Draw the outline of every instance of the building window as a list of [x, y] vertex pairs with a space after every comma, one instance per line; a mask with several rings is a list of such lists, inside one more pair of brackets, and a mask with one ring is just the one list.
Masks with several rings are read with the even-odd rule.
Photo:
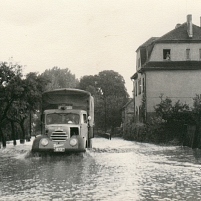
[[170, 49], [163, 49], [163, 60], [171, 60], [171, 53]]
[[142, 88], [142, 92], [145, 92], [145, 78], [143, 78]]
[[186, 60], [190, 60], [190, 49], [186, 49]]
[[201, 49], [199, 49], [199, 58], [201, 61]]
[[141, 77], [138, 81], [138, 94], [141, 94]]
[[83, 114], [83, 117], [84, 123], [87, 123], [87, 115], [85, 114]]

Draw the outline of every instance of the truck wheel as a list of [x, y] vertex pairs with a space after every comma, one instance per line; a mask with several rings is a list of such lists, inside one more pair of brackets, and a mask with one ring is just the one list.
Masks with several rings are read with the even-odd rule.
[[88, 140], [88, 144], [87, 148], [92, 148], [92, 140], [90, 139]]

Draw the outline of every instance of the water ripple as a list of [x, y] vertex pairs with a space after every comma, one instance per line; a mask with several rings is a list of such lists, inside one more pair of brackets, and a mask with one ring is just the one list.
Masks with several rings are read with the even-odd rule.
[[85, 201], [94, 200], [118, 201], [125, 200], [145, 200], [201, 200], [201, 184], [200, 180], [201, 174], [200, 152], [186, 148], [158, 146], [149, 144], [126, 141], [119, 138], [110, 140], [98, 138], [93, 140], [94, 148], [86, 150], [87, 153], [56, 156], [34, 157], [30, 154], [31, 144], [19, 145], [15, 147], [9, 146], [5, 149], [0, 149], [0, 200], [35, 200], [56, 200], [60, 201], [67, 200]]

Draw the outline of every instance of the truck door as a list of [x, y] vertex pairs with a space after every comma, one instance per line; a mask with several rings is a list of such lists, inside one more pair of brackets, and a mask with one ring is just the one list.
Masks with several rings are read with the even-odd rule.
[[82, 114], [81, 119], [81, 135], [85, 137], [86, 137], [87, 140], [88, 131], [87, 118], [87, 114]]

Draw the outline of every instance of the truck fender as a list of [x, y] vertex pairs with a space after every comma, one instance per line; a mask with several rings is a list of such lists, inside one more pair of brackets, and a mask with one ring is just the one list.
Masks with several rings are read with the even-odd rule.
[[83, 137], [78, 135], [77, 137], [76, 135], [76, 137], [78, 141], [78, 149], [85, 149], [86, 147], [86, 139], [85, 141]]
[[47, 138], [47, 136], [45, 135], [40, 135], [36, 136], [36, 137], [33, 142], [32, 147], [32, 152], [37, 151], [38, 151], [39, 147], [39, 143], [42, 138]]

